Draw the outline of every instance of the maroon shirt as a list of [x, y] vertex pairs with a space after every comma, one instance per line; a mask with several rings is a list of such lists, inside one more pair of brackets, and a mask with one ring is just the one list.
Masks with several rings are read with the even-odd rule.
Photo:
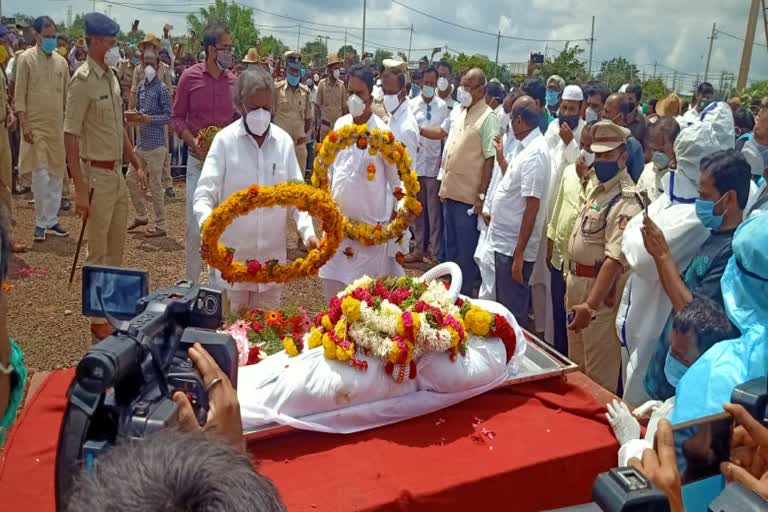
[[217, 79], [210, 74], [207, 68], [207, 64], [204, 62], [193, 65], [184, 71], [177, 85], [176, 94], [173, 105], [172, 122], [178, 134], [182, 133], [184, 129], [189, 129], [195, 137], [199, 131], [209, 126], [225, 127], [236, 118], [232, 97], [235, 77], [229, 70], [224, 70]]

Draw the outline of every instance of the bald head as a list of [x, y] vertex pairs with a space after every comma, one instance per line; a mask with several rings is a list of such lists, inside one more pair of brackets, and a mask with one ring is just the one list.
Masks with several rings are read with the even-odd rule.
[[460, 85], [470, 93], [472, 100], [470, 107], [480, 101], [484, 101], [485, 97], [485, 92], [486, 78], [484, 72], [478, 68], [473, 68], [468, 71], [462, 76]]
[[524, 95], [518, 98], [514, 103], [512, 107], [511, 120], [513, 133], [518, 140], [522, 140], [534, 129], [538, 128], [539, 124], [539, 114], [540, 110], [537, 103], [532, 97]]

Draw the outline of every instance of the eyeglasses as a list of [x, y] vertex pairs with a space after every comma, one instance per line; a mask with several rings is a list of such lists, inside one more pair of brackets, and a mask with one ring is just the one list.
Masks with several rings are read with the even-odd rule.
[[431, 114], [431, 104], [427, 104], [427, 114], [426, 118], [429, 122], [430, 121], [432, 117]]

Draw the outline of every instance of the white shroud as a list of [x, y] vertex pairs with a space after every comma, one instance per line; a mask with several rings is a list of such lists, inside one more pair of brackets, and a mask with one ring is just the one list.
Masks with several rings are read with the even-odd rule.
[[[504, 383], [510, 375], [514, 375], [525, 352], [526, 342], [521, 328], [508, 310], [496, 302], [474, 300], [473, 304], [505, 317], [517, 334], [515, 353], [508, 365], [504, 343], [498, 338], [478, 338], [470, 335], [466, 357], [459, 356], [453, 363], [447, 353], [429, 353], [417, 361], [417, 377], [399, 384], [385, 372], [385, 360], [360, 355], [356, 357], [369, 363], [367, 371], [359, 371], [344, 363], [326, 359], [322, 347], [304, 351], [296, 357], [289, 357], [284, 351], [270, 356], [258, 364], [239, 368], [238, 393], [244, 430], [248, 431], [272, 423], [287, 425], [295, 428], [333, 433], [350, 433], [378, 427], [437, 411], [488, 391]], [[452, 280], [451, 292], [456, 298], [462, 282], [460, 270], [454, 263], [437, 266], [422, 278], [426, 281], [450, 273]]]

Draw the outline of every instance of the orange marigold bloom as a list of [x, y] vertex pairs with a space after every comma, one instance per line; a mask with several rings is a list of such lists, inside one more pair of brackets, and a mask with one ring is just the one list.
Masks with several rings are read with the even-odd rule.
[[272, 327], [276, 327], [281, 325], [283, 321], [283, 317], [282, 312], [278, 311], [268, 311], [265, 316], [265, 321], [268, 325]]
[[356, 146], [360, 149], [363, 150], [367, 149], [368, 143], [367, 138], [362, 136], [357, 138]]

